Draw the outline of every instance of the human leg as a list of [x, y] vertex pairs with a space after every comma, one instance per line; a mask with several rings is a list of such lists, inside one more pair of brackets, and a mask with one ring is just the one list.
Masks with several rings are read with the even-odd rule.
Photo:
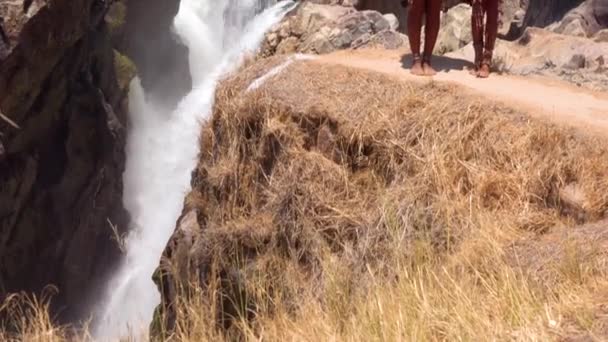
[[438, 35], [440, 27], [440, 21], [442, 0], [426, 0], [426, 11], [425, 42], [423, 57], [423, 67], [425, 75], [430, 76], [435, 75], [436, 71], [431, 67], [431, 59]]
[[408, 15], [408, 37], [413, 58], [411, 73], [417, 75], [423, 75], [422, 60], [420, 53], [422, 20], [425, 10], [425, 4], [426, 0], [409, 0]]
[[481, 57], [480, 69], [478, 76], [486, 79], [490, 74], [493, 54], [498, 31], [499, 19], [499, 0], [483, 0], [486, 17], [484, 44], [484, 49], [482, 59]]
[[471, 27], [475, 57], [474, 64], [475, 62], [475, 74], [477, 73], [480, 67], [483, 56], [484, 46], [484, 28], [485, 10], [483, 0], [473, 0], [472, 3], [472, 27]]

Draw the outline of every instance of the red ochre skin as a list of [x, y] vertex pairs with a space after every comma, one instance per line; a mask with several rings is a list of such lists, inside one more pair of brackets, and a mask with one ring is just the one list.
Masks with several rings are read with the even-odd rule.
[[[436, 43], [440, 25], [440, 15], [442, 4], [442, 0], [409, 0], [408, 5], [408, 35], [413, 58], [411, 73], [417, 75], [433, 76], [436, 72], [431, 65], [431, 59], [433, 50]], [[421, 57], [421, 34], [423, 19], [426, 23], [425, 28], [425, 35], [424, 50]]]
[[486, 78], [489, 76], [493, 53], [498, 32], [499, 18], [499, 11], [501, 0], [472, 0], [472, 28], [473, 44], [475, 52], [475, 75], [482, 78]]

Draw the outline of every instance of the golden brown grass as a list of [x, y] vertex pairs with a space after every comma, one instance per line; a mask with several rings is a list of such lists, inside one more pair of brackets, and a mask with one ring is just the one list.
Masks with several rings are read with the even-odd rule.
[[[480, 234], [470, 246], [476, 253], [467, 255], [459, 253], [443, 258], [438, 256], [430, 245], [421, 241], [416, 247], [415, 255], [405, 259], [394, 267], [398, 277], [390, 281], [373, 275], [365, 291], [352, 293], [350, 271], [334, 261], [329, 261], [324, 302], [310, 301], [303, 304], [297, 313], [290, 313], [284, 303], [274, 302], [272, 313], [264, 312], [252, 323], [241, 317], [235, 323], [230, 334], [245, 340], [296, 341], [482, 341], [486, 340], [533, 341], [562, 340], [566, 337], [588, 336], [591, 342], [605, 339], [608, 326], [606, 306], [608, 302], [608, 285], [605, 258], [599, 258], [600, 254], [591, 254], [583, 258], [569, 254], [550, 268], [557, 276], [550, 289], [538, 282], [523, 269], [505, 262], [502, 256], [504, 252], [493, 234]], [[192, 288], [191, 297], [180, 297], [176, 303], [177, 325], [169, 340], [180, 341], [219, 341], [232, 339], [217, 328], [204, 292], [199, 288]], [[7, 335], [0, 335], [2, 341], [50, 341], [82, 340], [67, 337], [66, 331], [52, 326], [43, 305], [34, 302], [30, 312], [18, 311], [17, 316], [25, 319], [17, 338], [10, 339]], [[265, 284], [259, 283], [256, 290], [264, 292]], [[573, 266], [576, 272], [565, 271]]]
[[[557, 338], [562, 335], [599, 334], [605, 321], [590, 298], [606, 289], [602, 267], [579, 268], [583, 259], [604, 258], [604, 254], [578, 254], [578, 247], [569, 247], [564, 258], [549, 254], [535, 257], [544, 260], [571, 260], [561, 265], [543, 266], [543, 278], [538, 278], [519, 258], [534, 259], [535, 253], [511, 246], [520, 240], [533, 241], [558, 229], [604, 218], [608, 205], [608, 155], [598, 140], [540, 122], [484, 100], [463, 96], [459, 89], [433, 84], [410, 84], [365, 71], [313, 63], [298, 63], [257, 90], [246, 92], [249, 83], [280, 62], [280, 57], [251, 64], [223, 82], [217, 92], [213, 118], [202, 130], [200, 163], [193, 179], [193, 191], [187, 198], [185, 212], [198, 218], [180, 228], [169, 245], [159, 276], [166, 301], [185, 297], [176, 283], [186, 288], [193, 282], [202, 287], [194, 298], [204, 298], [207, 326], [220, 325], [217, 331], [242, 338], [289, 339], [391, 340], [396, 339], [451, 340]], [[169, 325], [190, 322], [177, 306], [165, 306]], [[564, 194], [566, 188], [576, 188], [582, 194], [574, 204]]]
[[[463, 96], [458, 89], [435, 84], [410, 84], [377, 74], [335, 66], [298, 62], [258, 90], [246, 92], [247, 85], [280, 61], [280, 57], [251, 63], [219, 86], [212, 120], [202, 128], [200, 163], [192, 178], [193, 192], [187, 197], [183, 219], [169, 245], [156, 278], [166, 301], [155, 322], [154, 332], [174, 341], [264, 340], [281, 341], [468, 341], [491, 340], [543, 341], [585, 337], [594, 340], [608, 339], [608, 223], [601, 221], [608, 209], [608, 154], [599, 140], [543, 123], [484, 100]], [[569, 186], [583, 194], [573, 202], [563, 194]]]
[[25, 293], [9, 295], [0, 305], [0, 341], [13, 342], [23, 341], [40, 342], [57, 342], [71, 340], [81, 340], [83, 341], [87, 339], [86, 328], [82, 329], [80, 333], [66, 327], [56, 326], [49, 310], [52, 297], [56, 293], [56, 289], [52, 287], [47, 287], [40, 296], [35, 296]]

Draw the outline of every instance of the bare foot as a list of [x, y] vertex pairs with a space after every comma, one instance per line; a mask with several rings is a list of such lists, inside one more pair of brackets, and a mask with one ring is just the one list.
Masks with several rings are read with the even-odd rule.
[[411, 74], [419, 76], [421, 76], [425, 75], [421, 60], [414, 60], [414, 61], [411, 68]]
[[424, 62], [422, 67], [424, 72], [424, 75], [427, 76], [433, 76], [437, 74], [436, 70], [433, 68], [429, 62]]
[[477, 76], [479, 71], [479, 68], [476, 66], [472, 67], [471, 66], [468, 70], [470, 75]]
[[490, 67], [488, 64], [482, 64], [477, 74], [477, 77], [482, 78], [488, 78], [491, 72]]

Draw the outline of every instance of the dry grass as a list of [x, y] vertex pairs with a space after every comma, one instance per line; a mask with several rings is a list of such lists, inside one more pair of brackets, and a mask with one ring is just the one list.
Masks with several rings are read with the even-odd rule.
[[[576, 333], [594, 333], [597, 319], [580, 325], [579, 305], [595, 313], [591, 295], [605, 289], [605, 274], [596, 268], [577, 269], [576, 252], [553, 278], [556, 288], [548, 288], [513, 261], [513, 243], [542, 236], [556, 227], [567, 227], [604, 218], [608, 206], [608, 155], [599, 142], [535, 120], [483, 100], [462, 96], [458, 89], [434, 84], [412, 85], [377, 74], [335, 66], [300, 62], [254, 92], [245, 91], [250, 82], [280, 62], [279, 57], [249, 65], [235, 76], [224, 81], [218, 90], [213, 118], [203, 129], [200, 162], [193, 179], [193, 192], [187, 197], [185, 213], [194, 213], [198, 219], [177, 232], [168, 248], [160, 276], [165, 299], [183, 298], [181, 288], [168, 285], [197, 283], [202, 288], [195, 298], [205, 298], [208, 327], [219, 323], [218, 331], [243, 338], [372, 340], [376, 339], [475, 340], [485, 335], [498, 340], [517, 335], [524, 339], [541, 339]], [[169, 327], [189, 319], [173, 306], [165, 306]], [[584, 195], [574, 205], [563, 198], [563, 188], [576, 187]]]
[[83, 341], [88, 339], [87, 331], [86, 327], [77, 332], [72, 329], [65, 327], [56, 326], [49, 310], [52, 296], [56, 294], [56, 289], [52, 287], [47, 287], [39, 297], [24, 293], [9, 295], [0, 305], [0, 341], [13, 342], [27, 341], [30, 342], [58, 342], [72, 340], [76, 340]]
[[[600, 223], [608, 208], [608, 154], [599, 141], [536, 121], [480, 99], [462, 96], [458, 89], [434, 84], [413, 85], [381, 75], [335, 66], [298, 62], [256, 91], [244, 92], [250, 82], [281, 61], [278, 57], [251, 63], [219, 86], [212, 120], [202, 128], [200, 163], [192, 178], [193, 192], [187, 197], [183, 220], [169, 244], [156, 278], [166, 301], [153, 326], [156, 334], [176, 341], [260, 340], [287, 341], [396, 341], [561, 340], [584, 337], [597, 340], [608, 339], [607, 223]], [[583, 195], [574, 203], [564, 198], [562, 189], [575, 186]]]

